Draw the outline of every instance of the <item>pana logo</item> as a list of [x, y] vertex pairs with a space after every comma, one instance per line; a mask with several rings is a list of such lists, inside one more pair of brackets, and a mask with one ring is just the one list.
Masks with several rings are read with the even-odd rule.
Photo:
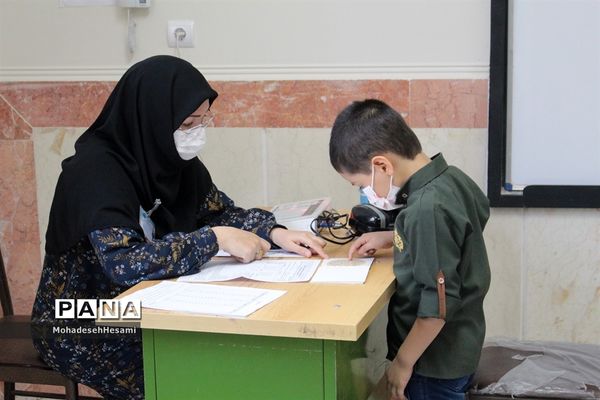
[[140, 320], [142, 315], [141, 300], [124, 300], [102, 299], [55, 299], [55, 319], [112, 319], [135, 320]]

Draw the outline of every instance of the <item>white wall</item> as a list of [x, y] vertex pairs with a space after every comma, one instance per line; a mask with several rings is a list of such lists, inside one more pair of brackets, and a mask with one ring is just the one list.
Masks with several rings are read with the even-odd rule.
[[153, 0], [151, 9], [133, 9], [132, 14], [137, 23], [137, 51], [130, 56], [127, 46], [127, 10], [113, 6], [59, 7], [59, 0], [1, 0], [0, 5], [0, 80], [117, 80], [131, 63], [156, 54], [174, 54], [174, 49], [167, 47], [166, 36], [167, 21], [173, 19], [190, 19], [195, 21], [195, 48], [181, 50], [182, 56], [196, 65], [212, 80], [383, 78], [406, 78], [414, 76], [486, 78], [488, 69], [490, 0], [401, 0], [393, 1], [371, 0]]

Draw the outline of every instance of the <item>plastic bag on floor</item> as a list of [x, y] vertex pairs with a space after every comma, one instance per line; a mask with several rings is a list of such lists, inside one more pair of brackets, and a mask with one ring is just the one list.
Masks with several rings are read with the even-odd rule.
[[593, 399], [600, 398], [600, 346], [585, 344], [577, 344], [562, 342], [541, 342], [500, 339], [487, 342], [484, 347], [499, 347], [509, 351], [512, 359], [522, 361], [516, 366], [508, 371], [496, 382], [479, 389], [476, 393], [514, 396], [551, 397], [567, 399]]

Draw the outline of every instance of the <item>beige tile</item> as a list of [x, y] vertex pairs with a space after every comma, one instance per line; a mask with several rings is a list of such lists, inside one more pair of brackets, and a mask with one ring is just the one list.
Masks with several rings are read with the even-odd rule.
[[526, 273], [525, 321], [525, 335], [527, 339], [552, 340], [597, 343], [600, 329], [600, 210], [552, 209], [534, 209], [525, 211], [524, 258], [524, 266]]
[[54, 194], [56, 183], [61, 170], [61, 164], [62, 160], [74, 154], [74, 144], [77, 139], [84, 132], [86, 128], [34, 128], [32, 136], [34, 145], [34, 158], [37, 181], [37, 202], [39, 219], [38, 219], [42, 254], [44, 254], [45, 236], [48, 220], [50, 208]]
[[487, 129], [450, 129], [442, 128], [432, 129], [415, 129], [415, 132], [422, 144], [424, 152], [428, 155], [432, 156], [441, 151], [449, 165], [453, 165], [461, 169], [468, 175], [486, 192], [485, 184], [487, 181]]
[[332, 167], [329, 161], [328, 145], [330, 133], [330, 129], [282, 129], [267, 129], [267, 152], [268, 201], [272, 204], [302, 199], [308, 199], [326, 196], [332, 196], [332, 205], [337, 208], [349, 208], [359, 203], [359, 195], [358, 190], [343, 179], [339, 175]]
[[523, 211], [519, 209], [507, 209], [493, 208], [487, 225], [484, 231], [486, 246], [491, 272], [491, 282], [489, 291], [484, 302], [484, 307], [486, 315], [487, 337], [499, 336], [519, 338], [521, 334], [521, 315], [520, 310], [522, 305], [521, 294], [521, 282]]
[[381, 378], [385, 372], [387, 365], [387, 346], [386, 331], [388, 319], [387, 314], [387, 303], [371, 324], [367, 330], [367, 338], [365, 346], [367, 371], [367, 376], [372, 384], [376, 384]]
[[240, 206], [245, 208], [264, 205], [268, 205], [265, 194], [264, 167], [264, 129], [256, 128], [209, 128], [207, 132], [207, 143], [200, 155], [201, 160], [205, 163], [216, 185]]
[[[358, 191], [339, 177], [329, 162], [328, 148], [330, 129], [274, 129], [266, 129], [267, 135], [268, 200], [272, 203], [319, 197], [329, 193], [333, 198], [334, 206], [342, 208], [348, 208], [358, 203]], [[424, 150], [430, 155], [442, 151], [448, 162], [462, 169], [484, 189], [486, 169], [487, 130], [478, 129], [418, 129], [416, 132], [423, 144]]]

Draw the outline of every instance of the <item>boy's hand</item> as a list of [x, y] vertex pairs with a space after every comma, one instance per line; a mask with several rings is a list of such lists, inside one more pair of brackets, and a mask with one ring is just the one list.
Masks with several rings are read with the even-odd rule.
[[393, 361], [391, 365], [386, 372], [388, 384], [388, 392], [390, 395], [390, 400], [406, 400], [404, 393], [406, 387], [412, 375], [413, 370], [413, 366], [405, 363], [400, 360], [398, 356]]
[[317, 255], [323, 258], [328, 258], [327, 254], [324, 252], [323, 247], [327, 244], [324, 240], [308, 232], [288, 230], [281, 228], [275, 228], [270, 232], [270, 237], [273, 242], [281, 248], [288, 251], [296, 253], [305, 257], [310, 257], [313, 255]]
[[393, 231], [385, 231], [381, 232], [373, 232], [364, 234], [357, 238], [349, 249], [348, 258], [351, 260], [355, 254], [362, 257], [371, 256], [379, 249], [390, 248], [393, 244]]

